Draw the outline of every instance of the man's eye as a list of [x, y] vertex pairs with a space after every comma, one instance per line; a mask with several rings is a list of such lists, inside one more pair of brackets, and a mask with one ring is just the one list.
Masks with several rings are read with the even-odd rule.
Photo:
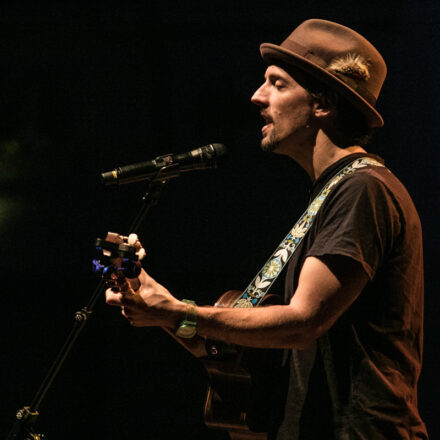
[[276, 81], [274, 85], [276, 87], [274, 88], [280, 89], [284, 88], [284, 84], [280, 81]]

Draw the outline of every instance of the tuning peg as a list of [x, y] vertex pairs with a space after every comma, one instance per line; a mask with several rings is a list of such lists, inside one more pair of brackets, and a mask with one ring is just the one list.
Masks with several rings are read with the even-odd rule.
[[135, 245], [139, 243], [139, 240], [137, 234], [133, 233], [132, 233], [128, 235], [127, 241], [128, 245], [133, 246], [137, 246]]
[[146, 252], [144, 248], [142, 248], [144, 247], [140, 248], [138, 252], [135, 254], [137, 255], [139, 260], [141, 260], [146, 256]]

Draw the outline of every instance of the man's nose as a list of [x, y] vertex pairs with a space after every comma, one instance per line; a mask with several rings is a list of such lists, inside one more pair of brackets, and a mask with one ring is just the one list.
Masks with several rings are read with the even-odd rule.
[[267, 105], [267, 97], [264, 88], [264, 84], [263, 84], [256, 90], [251, 98], [251, 102], [256, 105], [261, 107]]

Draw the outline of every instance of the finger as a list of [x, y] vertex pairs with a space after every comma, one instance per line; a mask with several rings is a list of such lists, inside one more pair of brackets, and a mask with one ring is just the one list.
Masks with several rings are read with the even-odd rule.
[[125, 293], [122, 293], [121, 295], [120, 304], [118, 304], [126, 307], [126, 308], [131, 306], [132, 307], [136, 305], [136, 297], [134, 292], [129, 294]]
[[121, 313], [124, 318], [128, 321], [130, 325], [135, 326], [135, 324], [131, 316], [128, 314], [126, 309], [124, 308], [126, 307], [121, 307]]
[[130, 286], [134, 293], [135, 292], [139, 289], [139, 288], [141, 284], [139, 279], [137, 278], [131, 279], [127, 278], [127, 280]]
[[123, 295], [119, 292], [115, 292], [111, 289], [107, 289], [105, 294], [106, 296], [106, 303], [111, 306], [121, 306], [122, 304]]

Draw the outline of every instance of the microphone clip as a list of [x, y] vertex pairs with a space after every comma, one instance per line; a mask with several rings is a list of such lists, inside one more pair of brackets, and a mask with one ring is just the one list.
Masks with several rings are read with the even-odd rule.
[[[143, 180], [148, 180], [151, 182], [158, 182], [163, 181], [163, 182], [179, 177], [181, 174], [180, 164], [171, 162], [170, 164], [162, 166], [158, 171], [156, 175], [151, 178], [145, 178], [134, 180], [132, 181]], [[166, 156], [161, 156], [158, 158], [163, 158]]]

